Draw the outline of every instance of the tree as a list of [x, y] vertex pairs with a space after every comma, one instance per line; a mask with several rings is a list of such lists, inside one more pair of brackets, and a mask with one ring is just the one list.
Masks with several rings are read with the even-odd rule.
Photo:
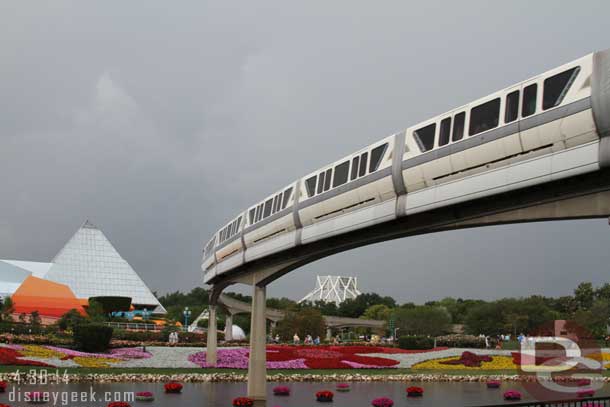
[[290, 340], [296, 332], [303, 339], [307, 334], [315, 338], [315, 337], [319, 336], [323, 338], [326, 330], [326, 325], [322, 314], [319, 310], [311, 308], [304, 309], [299, 312], [287, 312], [284, 319], [279, 322], [276, 328], [275, 333], [279, 335], [284, 340]]
[[483, 303], [471, 308], [465, 318], [465, 324], [466, 332], [475, 335], [481, 334], [490, 335], [497, 335], [505, 332], [505, 324], [503, 318], [501, 318], [501, 310], [497, 303]]
[[0, 310], [0, 312], [2, 320], [7, 321], [12, 321], [12, 315], [14, 311], [14, 307], [12, 299], [9, 297], [5, 297], [2, 302], [2, 306]]
[[30, 324], [34, 327], [40, 327], [40, 326], [42, 322], [40, 315], [38, 311], [32, 311], [32, 312], [30, 315]]
[[338, 315], [344, 317], [359, 318], [371, 305], [382, 304], [394, 309], [396, 305], [395, 299], [387, 296], [383, 297], [375, 293], [366, 293], [360, 295], [353, 299], [348, 299], [341, 303], [338, 310]]
[[396, 312], [396, 326], [400, 331], [399, 335], [426, 335], [437, 336], [448, 332], [451, 324], [451, 318], [448, 312], [444, 308], [436, 306], [424, 306], [426, 305], [408, 309], [398, 309]]
[[74, 326], [84, 323], [87, 320], [75, 309], [71, 309], [71, 310], [62, 315], [60, 319], [57, 322], [59, 329], [64, 330], [68, 329], [73, 330]]
[[364, 313], [361, 318], [375, 320], [379, 320], [388, 321], [392, 313], [392, 309], [387, 306], [383, 304], [377, 304], [369, 307]]
[[594, 299], [594, 291], [592, 285], [592, 283], [588, 282], [582, 282], [577, 287], [574, 292], [574, 296], [579, 308], [585, 310], [590, 309], [593, 303]]
[[86, 310], [88, 316], [91, 321], [101, 322], [105, 320], [106, 316], [104, 312], [103, 307], [99, 302], [95, 301], [89, 301], [89, 304]]

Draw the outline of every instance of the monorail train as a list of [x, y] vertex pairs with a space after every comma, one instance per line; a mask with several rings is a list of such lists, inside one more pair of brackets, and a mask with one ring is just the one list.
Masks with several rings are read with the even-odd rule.
[[412, 126], [317, 170], [272, 194], [239, 214], [216, 233], [205, 246], [202, 263], [205, 283], [245, 263], [298, 245], [310, 243], [331, 236], [432, 209], [532, 185], [597, 170], [610, 164], [610, 88], [610, 49], [591, 54]]

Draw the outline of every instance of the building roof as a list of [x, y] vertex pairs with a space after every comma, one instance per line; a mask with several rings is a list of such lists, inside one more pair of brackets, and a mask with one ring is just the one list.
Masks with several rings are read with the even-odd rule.
[[28, 276], [19, 287], [12, 296], [13, 305], [15, 313], [24, 313], [29, 314], [37, 310], [41, 315], [48, 316], [59, 317], [74, 308], [84, 316], [85, 312], [80, 302], [76, 297], [70, 288], [66, 285], [43, 279], [32, 276]]
[[29, 272], [36, 277], [41, 278], [45, 278], [48, 272], [52, 265], [52, 263], [44, 262], [23, 261], [19, 260], [0, 260], [13, 265]]
[[86, 298], [97, 296], [122, 296], [131, 297], [133, 304], [150, 306], [156, 312], [165, 312], [165, 310], [150, 290], [126, 260], [124, 260], [102, 231], [90, 222], [86, 221], [59, 252], [52, 261], [52, 265], [46, 275], [47, 279], [65, 284], [71, 287], [77, 297]]

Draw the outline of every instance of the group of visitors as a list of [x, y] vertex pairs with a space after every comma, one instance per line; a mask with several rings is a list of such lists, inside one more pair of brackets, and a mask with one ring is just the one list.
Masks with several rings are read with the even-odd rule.
[[[308, 334], [305, 338], [303, 342], [304, 345], [320, 345], [321, 341], [319, 336], [318, 335], [315, 339], [310, 335]], [[293, 337], [293, 344], [295, 345], [299, 345], [301, 341], [300, 337], [296, 332]]]
[[175, 346], [178, 344], [179, 340], [178, 332], [176, 331], [174, 331], [169, 334], [168, 341], [170, 346]]

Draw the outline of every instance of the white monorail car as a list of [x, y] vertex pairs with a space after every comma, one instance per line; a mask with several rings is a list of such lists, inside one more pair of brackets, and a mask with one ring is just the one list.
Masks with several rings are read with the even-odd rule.
[[610, 49], [589, 55], [420, 123], [317, 170], [254, 205], [227, 224], [211, 238], [205, 246], [202, 267], [205, 282], [246, 262], [334, 235], [440, 207], [562, 178], [597, 170], [610, 164]]

